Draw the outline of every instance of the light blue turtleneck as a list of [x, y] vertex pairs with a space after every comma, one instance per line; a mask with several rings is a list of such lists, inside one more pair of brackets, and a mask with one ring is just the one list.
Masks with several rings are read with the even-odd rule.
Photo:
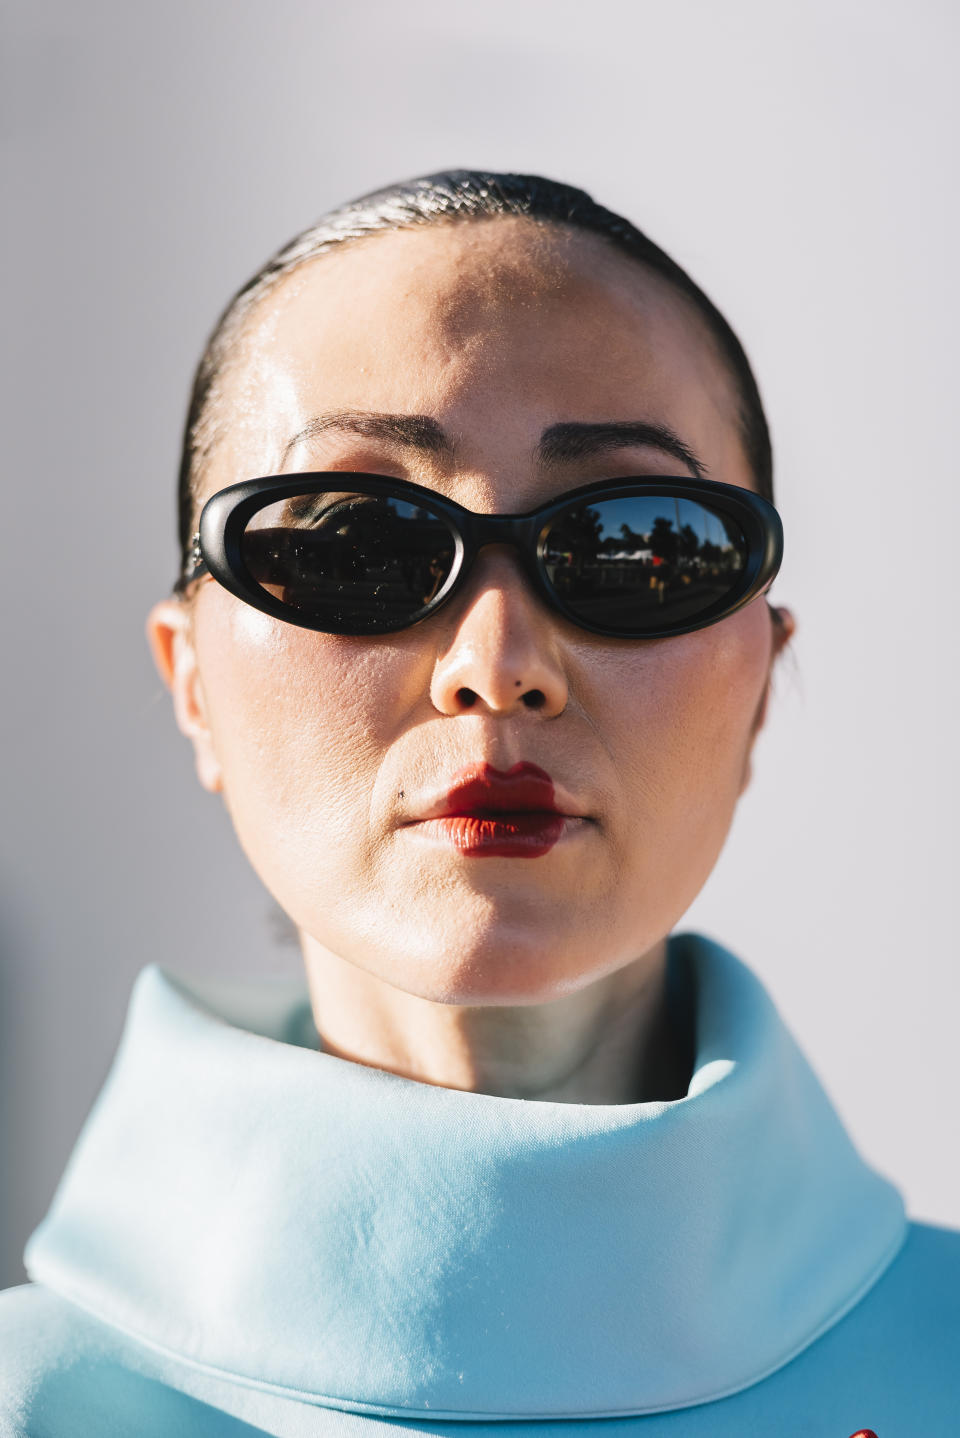
[[960, 1234], [906, 1226], [898, 1193], [863, 1163], [760, 983], [734, 957], [708, 940], [689, 934], [670, 940], [670, 980], [695, 1025], [695, 1067], [687, 1096], [674, 1102], [600, 1106], [506, 1099], [428, 1086], [318, 1052], [305, 990], [208, 993], [152, 965], [139, 975], [115, 1066], [77, 1144], [48, 1215], [30, 1239], [25, 1256], [32, 1283], [0, 1296], [0, 1434], [323, 1435], [443, 1429], [487, 1423], [576, 1433], [591, 1420], [621, 1420], [641, 1438], [771, 1433], [843, 1438], [866, 1425], [885, 1438], [960, 1434]]

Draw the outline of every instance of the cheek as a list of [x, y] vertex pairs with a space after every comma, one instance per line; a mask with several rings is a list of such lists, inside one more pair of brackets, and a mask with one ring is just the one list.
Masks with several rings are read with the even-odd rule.
[[627, 787], [655, 829], [651, 829], [668, 847], [671, 833], [679, 842], [701, 844], [719, 851], [741, 788], [771, 661], [771, 627], [767, 605], [761, 599], [724, 622], [686, 636], [651, 644], [636, 656], [624, 655], [623, 672], [612, 677], [607, 690], [622, 696], [609, 725]]
[[368, 828], [370, 798], [384, 755], [409, 713], [410, 665], [393, 645], [315, 633], [280, 623], [228, 598], [209, 609], [196, 629], [198, 659], [213, 742], [224, 772], [224, 797], [242, 845], [268, 884], [272, 870], [298, 867], [307, 840], [315, 854], [318, 841], [331, 857], [349, 850], [354, 857], [372, 842]]

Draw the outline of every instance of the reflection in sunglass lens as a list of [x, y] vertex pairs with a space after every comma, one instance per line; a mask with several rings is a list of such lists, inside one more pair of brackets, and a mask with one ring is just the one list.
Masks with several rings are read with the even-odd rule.
[[638, 633], [696, 620], [728, 600], [740, 583], [748, 548], [746, 537], [730, 517], [690, 499], [644, 494], [581, 504], [561, 513], [550, 526], [540, 549], [548, 580], [566, 607], [584, 621], [608, 630]]
[[241, 547], [243, 560], [251, 576], [267, 593], [308, 617], [330, 625], [334, 632], [363, 633], [389, 632], [407, 626], [437, 597], [450, 575], [455, 556], [455, 538], [444, 520], [427, 508], [390, 497], [326, 492], [300, 495], [267, 506], [255, 513], [244, 532]]

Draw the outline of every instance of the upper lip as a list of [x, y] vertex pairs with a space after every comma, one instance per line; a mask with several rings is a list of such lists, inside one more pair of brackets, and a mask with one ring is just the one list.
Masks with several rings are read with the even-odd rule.
[[552, 779], [544, 770], [528, 762], [520, 762], [507, 771], [502, 771], [487, 763], [473, 764], [459, 773], [446, 793], [417, 807], [416, 821], [454, 817], [472, 817], [504, 813], [537, 812], [565, 815], [571, 817], [584, 817], [573, 804], [568, 804], [563, 796], [557, 796]]

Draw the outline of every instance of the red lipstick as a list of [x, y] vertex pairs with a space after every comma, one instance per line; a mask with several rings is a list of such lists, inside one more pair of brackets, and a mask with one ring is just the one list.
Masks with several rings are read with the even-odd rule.
[[514, 857], [535, 858], [547, 854], [562, 836], [568, 816], [557, 808], [554, 797], [554, 786], [550, 776], [536, 765], [522, 762], [503, 772], [488, 764], [473, 765], [459, 773], [447, 795], [438, 820], [440, 828], [465, 857]]

